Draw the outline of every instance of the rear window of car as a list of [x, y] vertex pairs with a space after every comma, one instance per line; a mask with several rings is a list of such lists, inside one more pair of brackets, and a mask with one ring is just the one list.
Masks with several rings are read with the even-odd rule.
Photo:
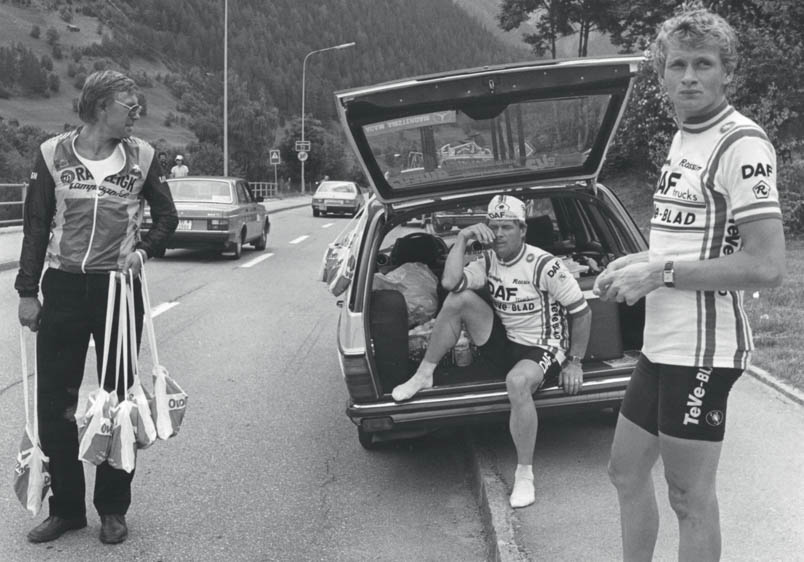
[[441, 180], [469, 179], [523, 169], [549, 171], [582, 167], [588, 158], [599, 133], [611, 96], [606, 94], [566, 99], [550, 99], [513, 103], [496, 111], [491, 108], [470, 113], [456, 109], [422, 114], [364, 125], [363, 130], [378, 165], [390, 185], [395, 188], [411, 188]]
[[353, 194], [357, 191], [354, 185], [345, 183], [341, 183], [339, 184], [323, 184], [318, 188], [317, 193], [344, 193]]
[[195, 179], [172, 182], [168, 182], [174, 201], [193, 202], [232, 203], [233, 201], [231, 186], [229, 182], [216, 180], [200, 180]]

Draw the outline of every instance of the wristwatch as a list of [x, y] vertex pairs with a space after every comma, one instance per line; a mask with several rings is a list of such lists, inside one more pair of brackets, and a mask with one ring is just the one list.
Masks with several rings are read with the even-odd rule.
[[566, 354], [566, 364], [573, 363], [580, 365], [582, 361], [582, 357], [575, 355]]
[[663, 282], [666, 287], [673, 288], [675, 287], [674, 278], [674, 265], [673, 261], [667, 261], [664, 266], [662, 277]]

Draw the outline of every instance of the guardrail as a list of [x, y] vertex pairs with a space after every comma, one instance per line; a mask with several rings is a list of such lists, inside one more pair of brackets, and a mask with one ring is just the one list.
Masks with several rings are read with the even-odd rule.
[[[28, 184], [22, 183], [10, 184], [0, 183], [0, 227], [22, 225], [22, 207], [24, 199], [24, 190]], [[277, 184], [273, 182], [248, 182], [254, 196], [261, 196], [266, 199], [277, 196]]]
[[275, 197], [277, 193], [277, 184], [273, 182], [248, 182], [253, 195], [255, 196], [261, 196], [264, 198], [268, 198]]
[[22, 225], [22, 208], [24, 197], [24, 191], [27, 186], [25, 183], [11, 184], [6, 184], [0, 183], [0, 227], [18, 225]]

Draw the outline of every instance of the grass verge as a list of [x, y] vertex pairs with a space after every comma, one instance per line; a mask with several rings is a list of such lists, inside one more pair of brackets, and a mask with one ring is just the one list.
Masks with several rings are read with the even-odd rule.
[[[787, 274], [781, 287], [745, 293], [746, 310], [754, 335], [755, 351], [752, 362], [775, 377], [799, 389], [804, 391], [804, 306], [804, 239], [787, 239], [786, 256]], [[601, 179], [602, 183], [611, 188], [618, 196], [644, 234], [648, 238], [653, 183], [655, 179], [644, 173], [615, 174]]]

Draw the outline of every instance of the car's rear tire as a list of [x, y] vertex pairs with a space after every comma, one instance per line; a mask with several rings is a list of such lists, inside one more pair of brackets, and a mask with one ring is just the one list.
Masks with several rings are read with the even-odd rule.
[[314, 217], [319, 217], [320, 213], [321, 212], [317, 209], [313, 209], [313, 211], [312, 212]]
[[162, 258], [165, 256], [165, 252], [166, 252], [165, 248], [162, 248], [154, 252], [153, 253], [153, 257], [158, 258]]
[[254, 248], [259, 251], [265, 250], [267, 246], [267, 241], [269, 229], [269, 224], [266, 222], [263, 226], [262, 232], [259, 238], [254, 241], [253, 244]]
[[236, 241], [230, 248], [231, 253], [230, 259], [235, 260], [239, 260], [241, 257], [243, 252], [243, 248], [242, 235]]
[[377, 448], [377, 444], [374, 440], [372, 433], [364, 431], [359, 425], [357, 428], [358, 438], [359, 442], [364, 449], [369, 450], [373, 450]]

